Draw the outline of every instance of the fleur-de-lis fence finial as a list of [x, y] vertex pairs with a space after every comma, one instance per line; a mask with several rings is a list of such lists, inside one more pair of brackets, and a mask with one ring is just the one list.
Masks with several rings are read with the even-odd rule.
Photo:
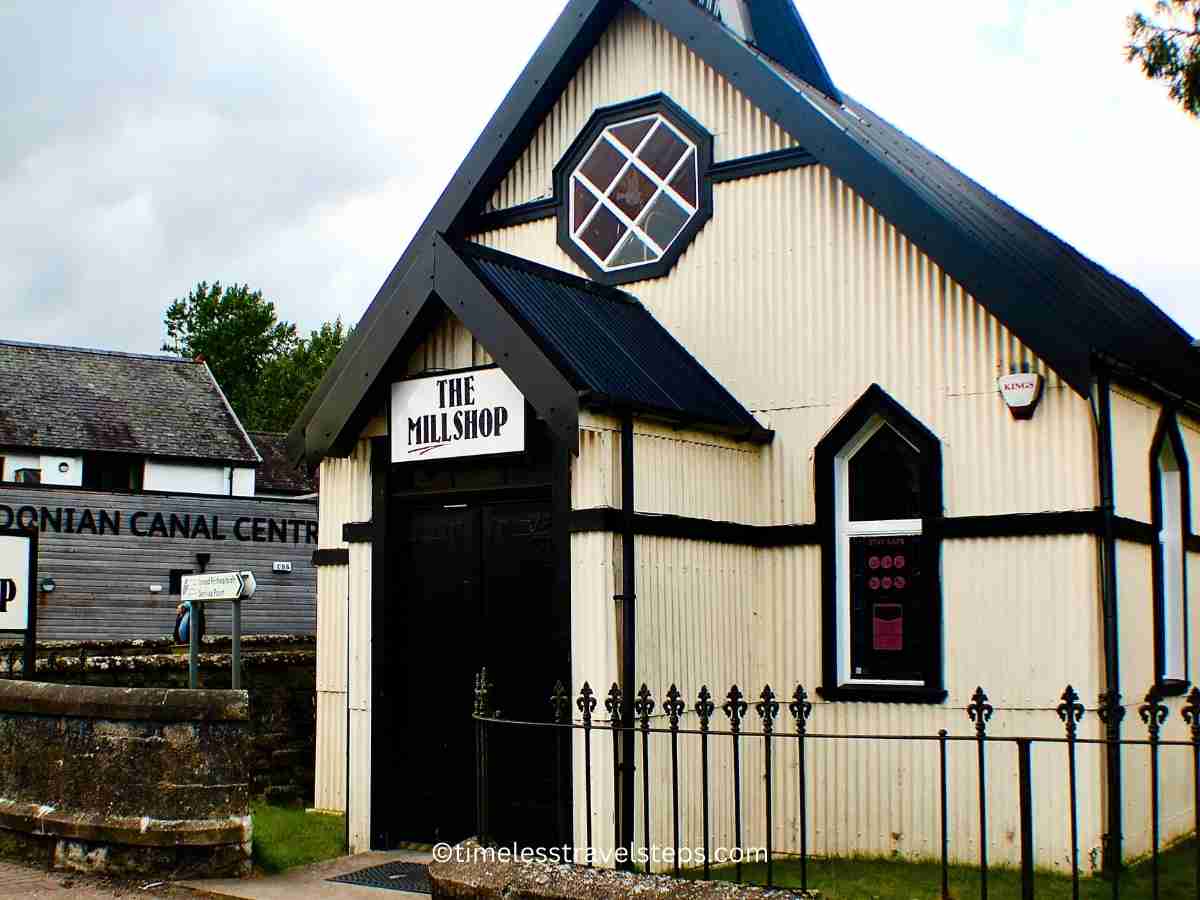
[[649, 719], [655, 708], [655, 702], [652, 698], [652, 693], [644, 682], [637, 694], [634, 704], [634, 713], [638, 718], [642, 729], [646, 731], [649, 727]]
[[760, 695], [760, 699], [755, 705], [756, 710], [763, 722], [764, 732], [769, 733], [773, 732], [774, 722], [779, 713], [780, 707], [775, 694], [768, 683], [763, 689]]
[[1168, 708], [1163, 704], [1158, 692], [1155, 688], [1151, 688], [1146, 695], [1144, 704], [1139, 707], [1139, 715], [1142, 721], [1147, 725], [1151, 742], [1158, 742], [1161, 727], [1168, 717]]
[[679, 725], [680, 717], [687, 707], [676, 685], [672, 684], [668, 692], [663, 705], [663, 712], [667, 714], [669, 718], [670, 728], [677, 729]]
[[722, 709], [730, 720], [732, 730], [736, 732], [740, 730], [741, 722], [748, 709], [748, 704], [744, 699], [742, 693], [735, 683], [731, 688], [725, 701], [722, 705]]
[[1072, 686], [1068, 685], [1061, 697], [1062, 701], [1057, 708], [1057, 713], [1061, 721], [1065, 723], [1068, 738], [1074, 738], [1077, 731], [1077, 725], [1085, 713], [1085, 707], [1079, 701], [1079, 696]]
[[1182, 717], [1190, 728], [1193, 743], [1200, 744], [1200, 688], [1193, 687], [1189, 693], [1181, 712]]
[[579, 696], [575, 703], [582, 714], [585, 725], [591, 725], [592, 714], [595, 710], [597, 705], [597, 700], [589, 683], [585, 681], [582, 688]]
[[622, 693], [618, 684], [615, 681], [612, 685], [605, 701], [605, 709], [609, 714], [610, 720], [615, 724], [619, 723], [622, 717]]
[[562, 724], [566, 722], [569, 715], [570, 697], [563, 681], [559, 680], [556, 684], [550, 700], [555, 724]]
[[701, 688], [694, 709], [699, 718], [700, 726], [702, 732], [708, 732], [710, 727], [710, 719], [715, 709], [711, 694], [706, 685]]
[[986, 726], [994, 711], [993, 707], [988, 701], [988, 697], [980, 685], [971, 697], [971, 702], [967, 709], [968, 717], [975, 723], [976, 733], [979, 738], [983, 738], [986, 734]]
[[1119, 725], [1125, 716], [1125, 709], [1121, 702], [1121, 694], [1117, 692], [1104, 692], [1099, 695], [1098, 707], [1096, 711], [1100, 720], [1112, 729]]
[[813, 707], [812, 703], [808, 700], [808, 694], [802, 685], [798, 685], [788, 706], [789, 711], [795, 720], [797, 733], [803, 735], [807, 730], [807, 721], [811, 714]]
[[474, 695], [475, 693], [474, 712], [477, 717], [490, 717], [492, 713], [491, 702], [491, 693], [493, 686], [490, 682], [486, 666], [476, 675]]

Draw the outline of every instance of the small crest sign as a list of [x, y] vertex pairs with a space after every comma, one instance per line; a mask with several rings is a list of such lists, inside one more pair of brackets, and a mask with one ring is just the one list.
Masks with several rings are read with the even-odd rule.
[[1042, 375], [1035, 373], [1015, 373], [999, 378], [998, 388], [1006, 404], [1014, 417], [1019, 420], [1026, 420], [1032, 418], [1042, 396], [1044, 380]]

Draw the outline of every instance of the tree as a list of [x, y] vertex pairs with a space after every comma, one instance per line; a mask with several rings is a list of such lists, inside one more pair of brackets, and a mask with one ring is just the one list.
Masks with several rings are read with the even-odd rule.
[[1139, 60], [1148, 79], [1167, 81], [1169, 96], [1180, 104], [1189, 115], [1200, 117], [1200, 0], [1156, 0], [1152, 19], [1141, 13], [1134, 13], [1128, 20], [1131, 41], [1126, 47], [1128, 61]]
[[247, 285], [236, 285], [225, 288], [218, 282], [211, 284], [202, 281], [187, 297], [174, 300], [167, 309], [164, 321], [167, 337], [162, 349], [190, 358], [203, 357], [239, 418], [249, 427], [255, 427], [251, 414], [263, 369], [273, 358], [290, 353], [298, 342], [296, 328], [292, 323], [278, 321], [274, 304], [264, 299], [260, 291], [250, 291]]
[[268, 360], [263, 369], [251, 408], [249, 418], [256, 430], [288, 431], [353, 330], [345, 328], [339, 316], [333, 323], [325, 322], [307, 338], [299, 339], [291, 349]]

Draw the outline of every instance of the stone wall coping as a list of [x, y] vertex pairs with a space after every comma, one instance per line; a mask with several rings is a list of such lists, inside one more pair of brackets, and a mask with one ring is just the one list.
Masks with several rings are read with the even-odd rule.
[[66, 813], [39, 805], [0, 799], [0, 828], [7, 828], [28, 834], [144, 847], [209, 846], [228, 844], [241, 844], [249, 841], [252, 833], [250, 816], [208, 820], [186, 820], [170, 821], [145, 818], [107, 818], [96, 815]]
[[[766, 900], [770, 898], [794, 898], [804, 895], [792, 890], [769, 889], [722, 882], [689, 881], [662, 875], [649, 875], [604, 869], [551, 863], [479, 860], [430, 863], [429, 872], [434, 898], [460, 898], [464, 900], [610, 900], [624, 900], [632, 896], [649, 900], [656, 898], [684, 898], [688, 900]], [[468, 853], [480, 847], [470, 840], [459, 847]]]
[[249, 695], [247, 691], [201, 689], [197, 690], [67, 685], [0, 679], [0, 714], [22, 714], [96, 719], [162, 722], [249, 721]]

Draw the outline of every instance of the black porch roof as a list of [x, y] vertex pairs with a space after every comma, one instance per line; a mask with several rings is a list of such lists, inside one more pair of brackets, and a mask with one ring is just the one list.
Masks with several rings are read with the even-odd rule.
[[612, 409], [627, 408], [681, 422], [711, 427], [754, 441], [769, 441], [770, 434], [633, 296], [551, 268], [470, 243], [458, 248], [465, 262], [581, 394], [581, 405]]

